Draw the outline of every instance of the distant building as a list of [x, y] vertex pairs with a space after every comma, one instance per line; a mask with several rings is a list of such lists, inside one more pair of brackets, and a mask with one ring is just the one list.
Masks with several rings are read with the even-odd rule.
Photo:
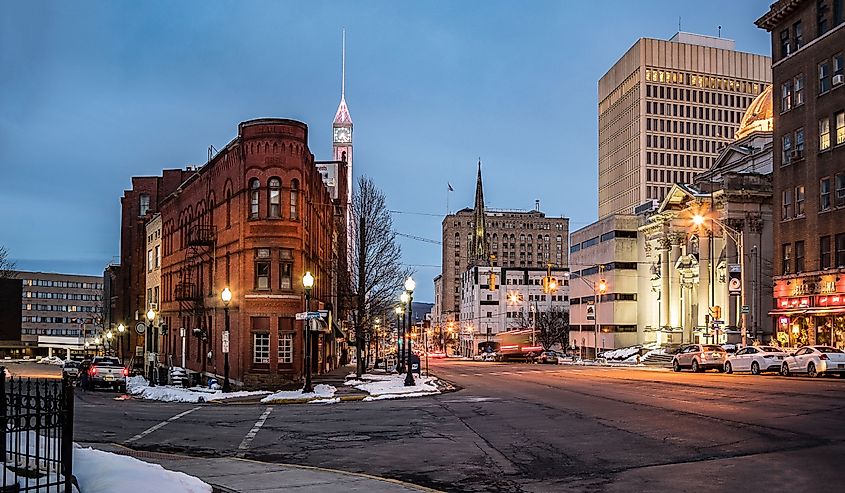
[[570, 340], [583, 357], [592, 357], [598, 351], [630, 346], [637, 343], [637, 312], [642, 308], [638, 303], [638, 263], [637, 230], [640, 219], [635, 215], [613, 214], [572, 233], [570, 251], [571, 287], [571, 313]]
[[16, 273], [22, 283], [21, 304], [21, 339], [24, 345], [32, 349], [30, 355], [52, 355], [54, 350], [59, 350], [59, 355], [65, 357], [73, 353], [95, 348], [94, 339], [103, 335], [104, 331], [102, 311], [103, 301], [103, 277], [95, 276], [21, 271]]
[[777, 340], [785, 345], [822, 344], [845, 348], [845, 203], [845, 60], [845, 3], [841, 0], [821, 1], [779, 0], [771, 5], [769, 11], [756, 21], [757, 26], [771, 33], [773, 61], [774, 111], [774, 253], [774, 293]]
[[733, 40], [680, 32], [668, 40], [640, 38], [598, 82], [599, 154], [598, 212], [600, 218], [613, 214], [631, 214], [637, 206], [646, 202], [663, 200], [673, 183], [691, 183], [697, 175], [711, 167], [721, 148], [733, 140], [744, 110], [771, 80], [771, 58], [737, 51]]
[[440, 309], [439, 323], [455, 322], [461, 309], [461, 278], [471, 265], [488, 266], [506, 268], [537, 268], [545, 270], [550, 264], [555, 268], [566, 268], [568, 264], [569, 219], [564, 217], [548, 217], [539, 210], [539, 202], [535, 210], [529, 211], [505, 210], [492, 210], [484, 207], [480, 161], [477, 176], [475, 206], [447, 215], [442, 221], [442, 260]]

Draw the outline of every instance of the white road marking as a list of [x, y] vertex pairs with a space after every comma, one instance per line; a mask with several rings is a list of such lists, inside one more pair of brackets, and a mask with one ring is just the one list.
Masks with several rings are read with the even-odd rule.
[[477, 376], [482, 376], [485, 374], [483, 373], [475, 373], [472, 375]]
[[150, 434], [172, 422], [177, 420], [182, 417], [195, 411], [201, 408], [201, 405], [178, 414], [168, 419], [149, 428], [141, 433], [130, 438], [123, 442], [126, 444], [134, 442], [141, 439]]
[[499, 374], [504, 375], [511, 375], [512, 373], [513, 372], [505, 371], [501, 371], [503, 372], [499, 372]]
[[246, 435], [238, 447], [238, 449], [242, 451], [247, 450], [258, 432], [264, 424], [269, 415], [273, 409], [272, 405], [271, 407], [266, 408], [253, 427]]

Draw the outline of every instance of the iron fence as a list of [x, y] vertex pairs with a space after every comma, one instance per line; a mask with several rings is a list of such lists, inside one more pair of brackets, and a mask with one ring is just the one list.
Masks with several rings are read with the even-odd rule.
[[63, 379], [5, 378], [5, 367], [0, 367], [0, 450], [4, 463], [0, 493], [73, 493], [72, 459], [73, 449], [73, 383], [66, 375]]

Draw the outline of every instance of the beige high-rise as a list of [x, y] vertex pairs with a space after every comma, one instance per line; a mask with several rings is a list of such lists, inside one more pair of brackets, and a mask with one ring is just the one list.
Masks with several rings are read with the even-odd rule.
[[771, 80], [771, 57], [736, 51], [732, 40], [679, 32], [669, 40], [640, 38], [600, 80], [598, 85], [599, 143], [599, 218], [618, 213], [631, 214], [638, 205], [655, 200], [661, 201], [674, 183], [691, 183], [696, 176], [711, 166], [722, 147], [731, 142], [746, 108]]

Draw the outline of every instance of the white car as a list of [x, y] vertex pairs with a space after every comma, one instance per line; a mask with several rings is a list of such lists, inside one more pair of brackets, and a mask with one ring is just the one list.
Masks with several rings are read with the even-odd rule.
[[738, 350], [735, 354], [729, 354], [725, 363], [725, 372], [728, 373], [744, 371], [749, 371], [755, 375], [768, 371], [773, 371], [777, 372], [781, 370], [784, 359], [788, 354], [779, 348], [771, 346], [750, 346]]
[[836, 373], [841, 375], [845, 373], [845, 352], [839, 349], [828, 346], [819, 346], [804, 346], [785, 358], [781, 368], [781, 374], [785, 376], [791, 375], [797, 373], [805, 373], [811, 377]]

